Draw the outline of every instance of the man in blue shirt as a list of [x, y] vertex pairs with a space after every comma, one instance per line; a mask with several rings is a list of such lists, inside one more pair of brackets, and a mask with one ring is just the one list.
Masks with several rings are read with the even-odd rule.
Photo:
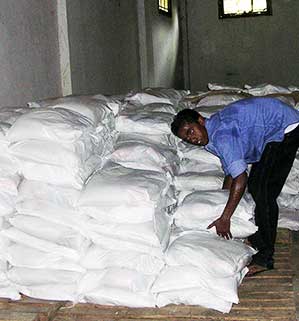
[[[299, 144], [299, 112], [293, 108], [277, 99], [262, 97], [255, 97], [238, 101], [228, 105], [224, 109], [207, 119], [194, 110], [186, 109], [179, 112], [175, 117], [171, 126], [172, 132], [183, 140], [194, 145], [205, 146], [205, 149], [219, 157], [226, 176], [222, 187], [230, 190], [228, 201], [221, 216], [207, 227], [210, 228], [215, 226], [217, 233], [227, 239], [232, 237], [230, 230], [230, 220], [247, 186], [256, 204], [255, 213], [255, 220], [258, 230], [255, 234], [249, 237], [250, 244], [260, 251], [254, 256], [247, 275], [252, 275], [273, 268], [274, 264], [273, 258], [279, 210], [276, 200], [281, 191], [293, 164]], [[247, 164], [253, 164], [248, 178]]]

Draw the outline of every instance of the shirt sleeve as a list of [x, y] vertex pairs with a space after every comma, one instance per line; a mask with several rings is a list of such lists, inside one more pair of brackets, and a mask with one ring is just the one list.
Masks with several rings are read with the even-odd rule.
[[230, 126], [226, 126], [222, 129], [217, 132], [217, 136], [215, 138], [215, 146], [217, 150], [217, 154], [219, 155], [223, 169], [226, 175], [230, 175], [234, 178], [238, 176], [247, 170], [247, 164], [244, 158], [243, 148], [241, 139], [239, 134], [238, 127], [231, 123]]

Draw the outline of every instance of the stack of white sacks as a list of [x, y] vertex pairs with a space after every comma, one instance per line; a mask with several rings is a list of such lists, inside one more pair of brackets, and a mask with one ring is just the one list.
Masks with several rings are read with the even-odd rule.
[[255, 232], [257, 228], [253, 222], [254, 203], [248, 194], [244, 195], [231, 221], [231, 231], [234, 239], [227, 241], [217, 235], [215, 229], [207, 230], [208, 225], [218, 218], [222, 213], [228, 198], [228, 191], [222, 190], [223, 176], [219, 159], [201, 148], [179, 144], [180, 150], [183, 155], [179, 172], [175, 179], [175, 186], [178, 193], [178, 206], [174, 214], [174, 221], [176, 228], [170, 245], [165, 255], [166, 265], [153, 286], [152, 291], [157, 294], [157, 305], [161, 306], [172, 303], [198, 305], [224, 312], [229, 312], [233, 303], [238, 303], [238, 287], [248, 270], [246, 266], [255, 252], [252, 248], [243, 243], [242, 240]]
[[179, 161], [175, 148], [169, 143], [171, 135], [169, 125], [175, 112], [173, 103], [164, 96], [162, 103], [159, 97], [145, 93], [129, 94], [116, 121], [116, 125], [119, 135], [112, 154], [102, 170], [94, 174], [85, 187], [81, 195], [78, 205], [78, 209], [90, 218], [86, 223], [92, 243], [81, 263], [88, 271], [79, 283], [80, 301], [91, 302], [101, 304], [125, 305], [135, 307], [152, 307], [156, 305], [156, 297], [151, 290], [153, 284], [165, 264], [163, 252], [168, 246], [172, 221], [171, 211], [176, 202], [172, 184], [173, 176], [176, 172]]
[[[223, 179], [223, 175], [219, 159], [202, 149], [179, 143], [179, 149], [183, 156], [178, 176], [175, 177], [175, 185], [178, 193], [178, 206], [174, 216], [174, 223], [177, 228], [172, 241], [165, 255], [166, 265], [153, 286], [152, 291], [157, 293], [157, 305], [161, 306], [171, 303], [197, 304], [224, 312], [229, 312], [233, 303], [238, 303], [237, 288], [247, 271], [246, 267], [255, 251], [241, 241], [258, 230], [254, 223], [254, 203], [249, 193], [245, 194], [231, 220], [231, 230], [234, 240], [227, 241], [218, 237], [215, 232], [215, 228], [207, 231], [207, 226], [220, 216], [228, 198], [228, 192], [221, 190]], [[203, 116], [208, 117], [228, 104], [251, 95], [262, 95], [270, 93], [285, 93], [291, 91], [286, 91], [282, 88], [269, 85], [264, 85], [253, 88], [248, 85], [246, 90], [218, 86], [212, 90], [221, 90], [215, 94], [211, 92], [198, 94], [201, 99], [193, 99], [197, 96], [189, 97], [189, 108], [196, 108]], [[292, 104], [292, 97], [280, 97], [280, 99]], [[230, 270], [225, 268], [230, 265]]]
[[172, 303], [198, 305], [229, 313], [233, 303], [238, 303], [238, 287], [247, 271], [247, 265], [255, 251], [243, 243], [243, 239], [257, 230], [253, 222], [254, 204], [249, 195], [245, 195], [232, 219], [233, 240], [225, 240], [217, 236], [214, 229], [207, 230], [207, 226], [221, 214], [228, 196], [227, 192], [222, 190], [223, 175], [219, 159], [200, 148], [189, 146], [180, 142], [170, 133], [170, 124], [177, 111], [185, 107], [198, 108], [207, 117], [228, 103], [243, 98], [243, 92], [226, 93], [222, 95], [206, 97], [196, 104], [184, 99], [189, 92], [172, 89], [148, 88], [142, 91], [128, 93], [125, 97], [91, 96], [72, 96], [29, 103], [30, 108], [0, 109], [1, 133], [0, 146], [3, 151], [1, 158], [0, 195], [1, 222], [0, 241], [0, 269], [1, 273], [0, 296], [19, 299], [19, 292], [35, 298], [142, 307], [163, 306]]
[[[26, 113], [29, 109], [25, 107], [4, 107], [0, 109], [0, 186], [0, 232], [8, 227], [7, 220], [14, 214], [18, 192], [18, 186], [21, 178], [18, 172], [18, 161], [9, 153], [9, 142], [7, 138], [7, 133], [11, 126], [19, 116]], [[13, 299], [19, 299], [20, 295], [17, 288], [14, 285], [7, 277], [8, 264], [6, 258], [5, 252], [10, 243], [8, 239], [0, 237], [0, 297], [5, 297]]]
[[7, 227], [1, 231], [1, 237], [7, 244], [2, 254], [9, 264], [7, 277], [22, 294], [38, 298], [76, 301], [77, 297], [78, 282], [86, 270], [80, 266], [80, 258], [86, 251], [90, 243], [89, 238], [85, 237], [81, 222], [86, 221], [75, 207], [85, 182], [94, 171], [102, 167], [104, 158], [111, 152], [114, 138], [113, 113], [105, 100], [91, 98], [87, 103], [85, 97], [69, 97], [61, 100], [49, 100], [44, 108], [27, 108], [27, 112], [18, 117], [6, 133], [6, 138], [9, 143], [9, 155], [17, 161], [18, 172], [22, 177], [22, 181], [19, 186], [15, 213], [7, 218]]

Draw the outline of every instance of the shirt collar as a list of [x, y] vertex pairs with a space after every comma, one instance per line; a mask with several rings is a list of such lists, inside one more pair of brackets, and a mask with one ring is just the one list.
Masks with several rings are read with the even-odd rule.
[[215, 148], [213, 144], [213, 135], [217, 129], [219, 120], [216, 114], [215, 114], [210, 117], [211, 118], [206, 118], [205, 121], [205, 125], [208, 135], [209, 140], [208, 144], [204, 146], [205, 149], [214, 154], [216, 154], [216, 152]]

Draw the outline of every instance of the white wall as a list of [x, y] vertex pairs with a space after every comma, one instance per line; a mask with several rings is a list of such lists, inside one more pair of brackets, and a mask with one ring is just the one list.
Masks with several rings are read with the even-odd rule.
[[138, 49], [137, 16], [136, 0], [67, 0], [68, 26], [69, 33], [70, 55], [73, 93], [77, 94], [82, 93], [86, 94], [93, 93], [115, 94], [128, 92], [128, 90], [139, 86], [140, 79]]
[[158, 14], [157, 0], [67, 0], [68, 25], [69, 35], [71, 71], [73, 93], [78, 94], [100, 93], [111, 94], [125, 93], [132, 89], [139, 89], [146, 86], [159, 87], [181, 87], [183, 83], [182, 76], [182, 64], [179, 43], [179, 27], [177, 1], [173, 0], [173, 18], [166, 17]]
[[57, 18], [56, 1], [52, 0], [0, 0], [0, 73], [1, 77], [0, 88], [0, 106], [24, 105], [29, 100], [61, 95], [58, 42], [57, 33]]
[[145, 1], [146, 32], [147, 40], [148, 70], [148, 86], [157, 87], [166, 87], [183, 88], [183, 76], [182, 55], [180, 43], [181, 43], [178, 7], [178, 1], [174, 0], [172, 2], [172, 17], [159, 14], [157, 8], [157, 1], [153, 0]]
[[205, 90], [208, 82], [213, 82], [237, 85], [246, 83], [255, 84], [266, 82], [283, 85], [299, 85], [299, 43], [298, 39], [299, 21], [298, 17], [299, 9], [299, 0], [272, 0], [273, 15], [250, 18], [218, 19], [218, 6], [217, 1], [205, 0], [201, 1], [195, 0], [186, 0], [187, 12], [187, 25], [189, 49], [189, 60], [190, 86], [192, 90]]
[[182, 56], [180, 52], [180, 39], [177, 0], [173, 0], [173, 16], [170, 18], [157, 14], [157, 0], [0, 0], [0, 106], [11, 105], [24, 105], [29, 101], [70, 94], [84, 94], [95, 93], [114, 94], [125, 93], [132, 89], [139, 89], [144, 86], [181, 88], [183, 83], [182, 70]]

